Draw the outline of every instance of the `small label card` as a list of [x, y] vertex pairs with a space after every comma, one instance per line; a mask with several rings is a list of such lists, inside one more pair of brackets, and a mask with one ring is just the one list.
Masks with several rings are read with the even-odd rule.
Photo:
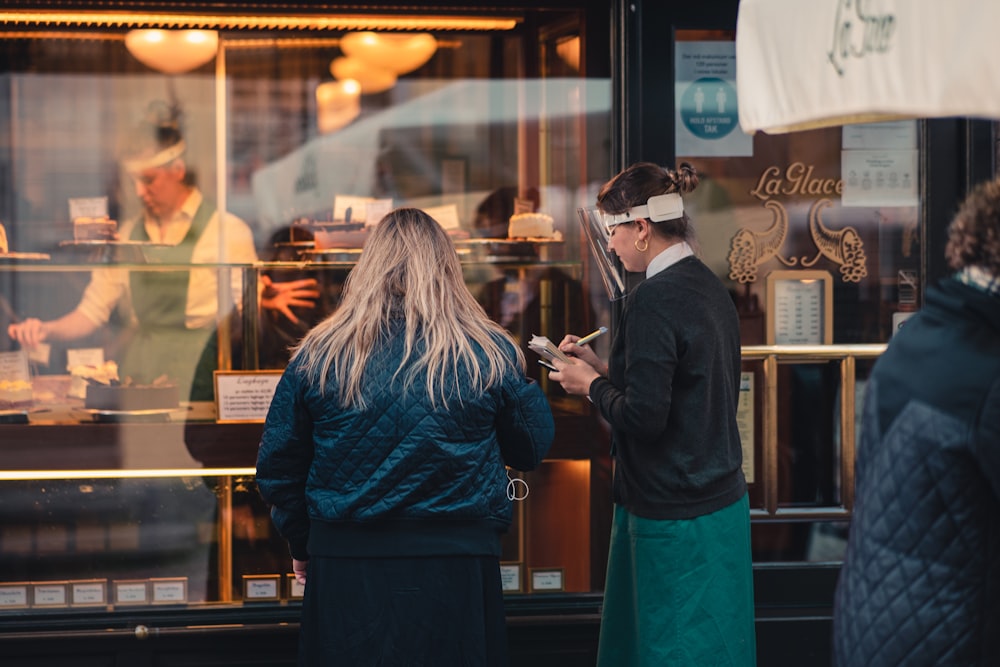
[[68, 199], [70, 222], [80, 218], [102, 218], [108, 216], [108, 197], [102, 197], [80, 198], [72, 198]]
[[35, 607], [63, 607], [68, 606], [68, 582], [44, 582], [44, 583], [32, 583], [32, 605]]
[[186, 577], [181, 577], [177, 578], [155, 578], [150, 580], [150, 584], [152, 589], [152, 602], [155, 604], [182, 604], [187, 602], [187, 587], [188, 581]]
[[27, 583], [12, 583], [0, 585], [0, 609], [17, 608], [28, 607], [28, 593], [29, 587]]
[[70, 368], [81, 366], [101, 367], [105, 361], [103, 348], [80, 348], [78, 349], [66, 349], [67, 361], [67, 367]]
[[563, 570], [560, 568], [542, 568], [531, 570], [531, 587], [533, 592], [543, 592], [560, 591], [564, 590], [563, 577]]
[[214, 371], [217, 421], [220, 423], [262, 423], [265, 419], [277, 384], [282, 374], [280, 370], [272, 371]]
[[[334, 202], [333, 217], [335, 221], [347, 223], [362, 223], [366, 222], [367, 206], [370, 202], [375, 202], [374, 198], [368, 197], [345, 195], [335, 195]], [[377, 220], [371, 224], [377, 223]]]
[[366, 226], [371, 227], [375, 226], [380, 220], [392, 210], [393, 201], [390, 197], [386, 199], [376, 199], [366, 203], [366, 215], [365, 220]]
[[148, 581], [144, 580], [122, 580], [114, 582], [114, 602], [118, 605], [142, 605], [147, 603], [149, 598], [148, 589]]
[[503, 592], [522, 592], [522, 586], [521, 573], [522, 569], [521, 565], [517, 563], [511, 564], [500, 564], [500, 572]]
[[305, 585], [297, 581], [293, 573], [288, 573], [286, 577], [288, 596], [291, 599], [300, 599], [304, 597]]
[[244, 593], [244, 601], [275, 601], [280, 599], [280, 575], [243, 575]]
[[423, 211], [433, 218], [446, 230], [456, 230], [461, 228], [458, 213], [457, 205], [453, 204], [444, 205], [424, 208]]
[[25, 350], [19, 351], [0, 353], [0, 379], [12, 381], [30, 382], [29, 360]]
[[104, 606], [107, 602], [107, 580], [103, 579], [71, 581], [71, 606]]

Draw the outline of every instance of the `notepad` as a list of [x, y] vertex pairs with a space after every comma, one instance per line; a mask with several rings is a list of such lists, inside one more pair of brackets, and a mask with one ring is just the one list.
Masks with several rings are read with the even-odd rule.
[[549, 361], [557, 359], [565, 363], [574, 363], [572, 359], [559, 350], [557, 346], [544, 336], [533, 335], [528, 344], [529, 349], [530, 349]]

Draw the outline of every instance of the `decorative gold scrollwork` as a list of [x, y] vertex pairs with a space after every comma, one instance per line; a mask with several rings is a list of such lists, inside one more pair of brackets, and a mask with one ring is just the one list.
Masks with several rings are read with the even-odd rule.
[[[833, 205], [830, 199], [820, 199], [814, 203], [809, 212], [809, 229], [814, 242], [822, 255], [840, 265], [840, 272], [845, 282], [858, 282], [867, 275], [866, 260], [862, 239], [855, 228], [849, 226], [835, 231], [824, 226], [821, 217], [821, 210]], [[818, 260], [818, 254], [809, 265]]]
[[786, 258], [779, 253], [788, 233], [788, 215], [784, 205], [773, 200], [765, 201], [764, 206], [772, 210], [774, 222], [766, 231], [756, 232], [742, 227], [733, 237], [728, 258], [730, 266], [729, 278], [742, 284], [756, 282], [758, 267], [774, 257], [787, 266], [800, 265], [806, 267], [812, 267], [822, 256], [840, 265], [840, 272], [844, 282], [858, 282], [867, 275], [866, 260], [862, 239], [855, 228], [849, 226], [839, 230], [831, 230], [824, 225], [821, 218], [821, 210], [832, 205], [831, 200], [825, 198], [816, 201], [810, 209], [808, 216], [810, 234], [818, 250], [817, 254], [811, 258], [803, 256]]
[[771, 210], [774, 216], [774, 222], [766, 231], [756, 232], [742, 227], [733, 238], [728, 259], [730, 266], [729, 278], [743, 284], [756, 281], [758, 267], [773, 257], [790, 266], [795, 264], [795, 259], [789, 261], [778, 254], [788, 233], [788, 215], [784, 206], [779, 202], [770, 199], [763, 204]]

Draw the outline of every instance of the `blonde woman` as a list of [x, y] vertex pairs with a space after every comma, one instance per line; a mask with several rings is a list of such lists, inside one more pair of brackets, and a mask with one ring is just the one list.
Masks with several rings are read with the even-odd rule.
[[529, 471], [543, 460], [555, 433], [547, 398], [525, 374], [525, 358], [508, 333], [489, 319], [466, 288], [459, 259], [448, 236], [432, 217], [417, 209], [392, 210], [374, 229], [355, 268], [346, 281], [340, 309], [309, 332], [296, 349], [276, 389], [264, 429], [257, 462], [257, 482], [279, 532], [289, 543], [295, 575], [305, 585], [299, 653], [300, 665], [428, 664], [441, 665], [506, 665], [506, 628], [499, 569], [500, 539], [513, 518], [507, 467]]

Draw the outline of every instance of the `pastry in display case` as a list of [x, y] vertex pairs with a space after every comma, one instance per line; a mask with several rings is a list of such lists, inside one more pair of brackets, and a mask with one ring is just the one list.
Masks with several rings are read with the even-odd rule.
[[73, 220], [73, 240], [78, 242], [83, 241], [112, 241], [117, 240], [118, 225], [116, 221], [105, 216], [101, 217], [78, 217]]

